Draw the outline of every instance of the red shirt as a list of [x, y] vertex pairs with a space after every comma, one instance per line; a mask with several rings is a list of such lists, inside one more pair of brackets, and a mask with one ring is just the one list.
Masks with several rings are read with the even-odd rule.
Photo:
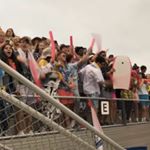
[[16, 66], [15, 61], [14, 63], [12, 59], [8, 59], [8, 62], [11, 67], [15, 70], [16, 70]]

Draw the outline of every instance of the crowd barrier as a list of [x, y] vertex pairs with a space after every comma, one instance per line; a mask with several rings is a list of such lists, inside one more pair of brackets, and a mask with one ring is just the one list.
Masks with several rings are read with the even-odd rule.
[[[92, 97], [70, 96], [54, 96], [55, 99], [60, 100], [65, 98], [66, 99], [70, 100], [70, 99], [74, 100], [74, 103], [75, 105], [72, 107], [77, 107], [75, 106], [76, 104], [75, 103], [78, 101], [79, 105], [78, 103], [77, 108], [72, 108], [70, 109], [76, 113], [79, 113], [79, 115], [84, 117], [85, 116], [90, 115], [90, 113], [88, 105], [88, 100], [95, 99], [97, 99], [99, 102], [99, 108], [98, 117], [102, 125], [114, 125], [121, 124], [126, 125], [129, 123], [139, 123], [148, 122], [150, 119], [150, 100], [142, 100], [142, 102], [146, 102], [149, 103], [148, 107], [147, 118], [144, 120], [142, 120], [142, 112], [143, 110], [142, 105], [140, 100], [134, 99], [113, 98], [97, 97]], [[29, 100], [33, 99], [32, 104], [33, 102], [32, 107], [34, 107], [36, 109], [37, 105], [38, 105], [43, 102], [42, 101], [38, 95], [35, 96], [31, 95], [21, 95], [16, 97], [20, 98], [27, 97], [31, 99]], [[37, 99], [39, 99], [39, 102], [37, 102]], [[74, 110], [77, 109], [79, 110]], [[80, 99], [80, 103], [79, 101]]]

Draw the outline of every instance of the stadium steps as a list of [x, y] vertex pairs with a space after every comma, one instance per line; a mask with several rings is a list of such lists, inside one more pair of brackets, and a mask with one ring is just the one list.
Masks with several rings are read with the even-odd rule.
[[123, 146], [123, 147], [127, 147], [142, 146], [147, 146], [150, 150], [150, 122], [148, 123], [131, 124], [129, 124], [126, 126], [110, 127], [105, 127], [103, 128], [104, 132], [107, 136], [111, 138], [119, 144]]
[[[48, 132], [46, 133], [37, 133], [33, 135], [18, 136], [2, 137], [0, 139], [0, 143], [6, 144], [8, 146], [15, 149], [16, 150], [50, 150], [61, 150], [59, 149], [66, 150], [82, 149], [81, 146], [77, 147], [77, 144], [75, 144], [69, 139], [62, 135], [57, 132]], [[144, 146], [146, 146], [150, 149], [150, 123], [141, 123], [139, 124], [130, 124], [126, 126], [121, 125], [115, 126], [104, 126], [103, 129], [105, 134], [124, 147]], [[74, 131], [74, 133], [89, 143], [93, 145], [94, 143], [93, 139], [93, 135], [87, 130], [81, 130], [79, 131]]]
[[[14, 136], [2, 137], [0, 139], [0, 143], [1, 143], [8, 146], [9, 147], [14, 149], [12, 150], [61, 150], [59, 149], [64, 150], [85, 150], [85, 148], [78, 145], [58, 132], [56, 132], [52, 131], [54, 132], [37, 133], [33, 135]], [[85, 130], [80, 130], [82, 131], [78, 131], [74, 132], [75, 134], [79, 136], [86, 141], [92, 145], [94, 145], [93, 135], [89, 131]]]

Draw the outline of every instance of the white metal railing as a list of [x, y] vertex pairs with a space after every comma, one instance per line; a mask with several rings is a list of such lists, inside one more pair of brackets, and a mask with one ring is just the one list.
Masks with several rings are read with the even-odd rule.
[[3, 150], [13, 150], [13, 149], [7, 146], [0, 143], [0, 149]]
[[42, 121], [42, 122], [50, 127], [52, 126], [53, 128], [58, 130], [63, 134], [67, 136], [73, 140], [77, 141], [76, 142], [81, 144], [82, 142], [82, 145], [86, 147], [86, 148], [91, 150], [95, 150], [95, 148], [91, 145], [90, 145], [86, 142], [78, 137], [72, 134], [70, 134], [70, 132], [66, 130], [62, 127], [58, 125], [53, 121], [51, 120], [47, 117], [30, 107], [26, 104], [23, 102], [22, 102], [16, 98], [2, 90], [0, 92], [0, 97], [1, 97], [6, 100], [10, 103], [11, 103], [19, 108], [20, 108], [32, 116]]

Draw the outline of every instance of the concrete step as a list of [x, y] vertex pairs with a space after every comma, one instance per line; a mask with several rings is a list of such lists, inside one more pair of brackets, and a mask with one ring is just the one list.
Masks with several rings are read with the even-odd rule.
[[[80, 145], [75, 143], [71, 140], [64, 136], [58, 132], [54, 132], [38, 133], [37, 133], [33, 135], [17, 136], [1, 137], [0, 139], [0, 143], [5, 144], [9, 146], [15, 150], [65, 150], [85, 150], [85, 148]], [[147, 124], [130, 124], [126, 126], [121, 125], [115, 126], [111, 126], [103, 127], [104, 132], [107, 136], [111, 138], [119, 144], [124, 147], [144, 146], [147, 146], [150, 150], [150, 123], [145, 123]], [[76, 135], [80, 137], [89, 143], [89, 144], [94, 145], [93, 134], [88, 130], [83, 130], [77, 131], [73, 131]]]
[[[60, 132], [56, 132], [52, 131], [54, 132], [39, 133], [32, 135], [15, 136], [3, 137], [0, 138], [0, 143], [1, 143], [10, 147], [14, 149], [15, 150], [61, 150], [86, 150], [84, 149], [86, 148], [81, 145], [74, 142], [65, 136], [59, 133]], [[74, 133], [78, 136], [80, 137], [89, 143], [89, 144], [94, 145], [94, 140], [92, 140], [93, 136], [90, 131], [85, 130], [73, 132]]]
[[127, 147], [142, 146], [147, 146], [150, 150], [150, 123], [142, 123], [137, 124], [129, 124], [126, 126], [111, 127], [103, 128], [104, 132], [107, 136], [111, 138], [119, 144], [123, 146], [123, 147]]

